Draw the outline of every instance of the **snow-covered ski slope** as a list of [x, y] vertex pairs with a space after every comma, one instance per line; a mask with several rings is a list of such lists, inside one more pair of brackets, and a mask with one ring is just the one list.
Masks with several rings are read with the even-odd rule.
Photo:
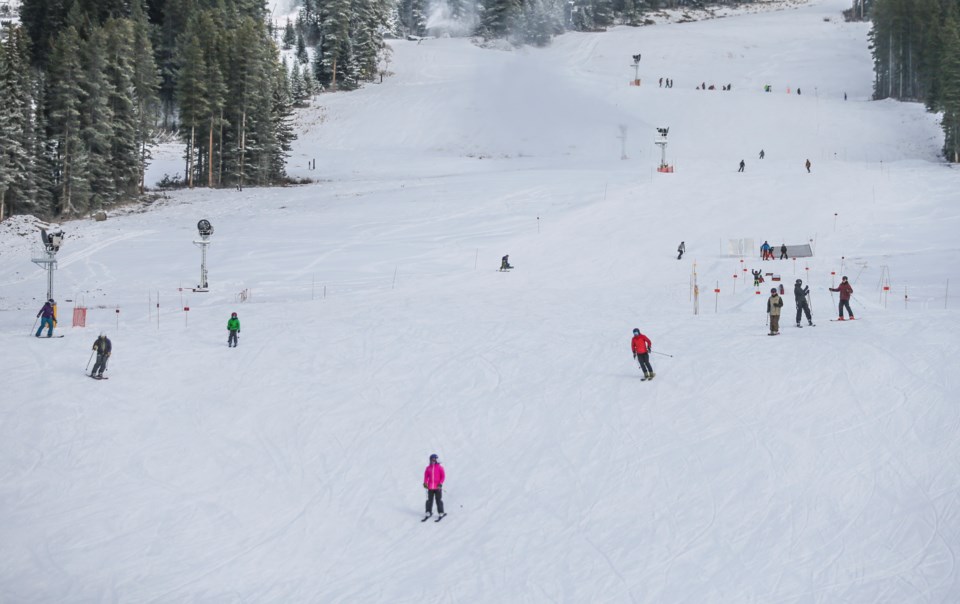
[[[67, 325], [72, 298], [90, 306], [87, 328], [60, 328], [66, 339], [39, 340], [27, 335], [45, 292], [44, 274], [28, 261], [35, 233], [10, 222], [0, 226], [0, 364], [5, 369], [0, 417], [0, 602], [353, 602], [946, 603], [960, 600], [960, 398], [957, 294], [945, 301], [947, 279], [960, 290], [956, 172], [938, 161], [939, 127], [920, 105], [872, 101], [866, 25], [841, 22], [847, 0], [823, 0], [796, 7], [699, 22], [564, 35], [546, 49], [484, 50], [456, 38], [393, 43], [392, 78], [350, 94], [326, 95], [302, 115], [291, 171], [320, 181], [300, 188], [178, 192], [143, 212], [67, 224], [56, 293]], [[781, 338], [766, 338], [765, 305], [770, 280], [758, 296], [720, 242], [739, 237], [816, 246], [813, 259], [744, 264], [780, 274], [787, 289]], [[434, 451], [447, 468], [445, 521], [423, 523], [422, 471]], [[179, 293], [199, 279], [195, 224], [203, 217], [214, 223], [209, 294]], [[83, 377], [94, 337], [104, 328], [115, 347], [105, 383]], [[830, 272], [850, 276], [858, 322], [835, 323]], [[628, 348], [634, 326], [654, 340], [656, 380], [643, 382]], [[792, 282], [810, 280], [816, 328], [793, 328]], [[656, 174], [655, 127], [668, 126], [673, 174]], [[227, 348], [225, 324], [232, 310], [243, 322], [239, 348]], [[641, 87], [628, 87], [635, 53], [642, 52]], [[699, 316], [689, 298], [694, 261], [701, 293]], [[732, 84], [732, 91], [696, 91], [698, 83]], [[505, 253], [517, 268], [508, 274], [495, 271]], [[887, 271], [892, 288], [885, 306], [879, 284]], [[627, 125], [626, 160], [621, 160], [620, 124]], [[660, 76], [675, 79], [673, 90], [656, 86]], [[682, 239], [689, 252], [677, 262], [675, 249]]]

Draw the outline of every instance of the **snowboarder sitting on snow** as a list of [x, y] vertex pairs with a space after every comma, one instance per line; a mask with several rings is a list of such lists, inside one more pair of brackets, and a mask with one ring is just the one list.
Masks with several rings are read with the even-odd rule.
[[238, 337], [240, 330], [240, 323], [236, 312], [233, 312], [230, 319], [228, 320], [227, 327], [229, 333], [228, 338], [228, 347], [237, 347]]
[[431, 454], [429, 460], [429, 465], [425, 468], [423, 486], [428, 492], [425, 507], [425, 512], [428, 517], [432, 515], [433, 500], [436, 500], [438, 512], [442, 518], [445, 514], [442, 499], [442, 487], [445, 480], [445, 470], [439, 462], [437, 454]]
[[103, 331], [95, 341], [92, 348], [97, 354], [97, 358], [92, 371], [89, 377], [94, 377], [99, 379], [103, 377], [103, 373], [106, 369], [108, 359], [111, 355], [112, 351], [112, 344]]
[[839, 320], [844, 320], [843, 310], [846, 309], [851, 320], [855, 318], [852, 312], [849, 302], [853, 292], [852, 286], [850, 285], [846, 276], [842, 276], [842, 281], [838, 288], [828, 288], [833, 292], [839, 292], [839, 296], [840, 300], [839, 305]]
[[500, 270], [504, 271], [514, 268], [509, 263], [509, 255], [505, 255], [502, 259]]
[[682, 256], [685, 251], [685, 244], [682, 240], [680, 244], [678, 247], [678, 260], [682, 258]]
[[809, 286], [802, 286], [802, 280], [796, 279], [794, 291], [797, 310], [796, 315], [796, 323], [797, 327], [802, 327], [800, 325], [802, 313], [805, 313], [809, 325], [813, 326], [810, 308], [807, 300], [807, 296], [809, 293]]
[[38, 313], [36, 317], [42, 317], [40, 326], [35, 335], [37, 337], [41, 337], [41, 334], [45, 326], [48, 328], [47, 337], [52, 337], [52, 332], [55, 325], [55, 315], [54, 308], [55, 302], [51, 297], [44, 305]]
[[634, 328], [631, 346], [634, 358], [639, 362], [639, 366], [643, 372], [645, 380], [653, 379], [655, 374], [649, 361], [649, 353], [652, 352], [652, 344], [650, 339], [646, 336], [642, 334], [638, 328]]
[[776, 288], [771, 288], [771, 295], [767, 303], [767, 313], [769, 314], [770, 322], [770, 331], [769, 335], [779, 335], [779, 320], [781, 309], [783, 305], [783, 301], [780, 297]]
[[762, 271], [758, 269], [756, 270], [751, 270], [751, 274], [753, 274], [754, 278], [754, 287], [758, 286], [765, 281], [762, 276]]

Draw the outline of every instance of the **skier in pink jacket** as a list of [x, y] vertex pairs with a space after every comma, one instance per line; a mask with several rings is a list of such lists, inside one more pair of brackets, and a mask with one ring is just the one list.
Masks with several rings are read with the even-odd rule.
[[429, 459], [429, 465], [425, 468], [423, 486], [428, 492], [428, 496], [425, 509], [426, 515], [425, 519], [432, 515], [433, 502], [436, 498], [437, 508], [440, 518], [445, 516], [442, 498], [442, 488], [445, 477], [445, 470], [439, 462], [437, 454], [432, 454]]

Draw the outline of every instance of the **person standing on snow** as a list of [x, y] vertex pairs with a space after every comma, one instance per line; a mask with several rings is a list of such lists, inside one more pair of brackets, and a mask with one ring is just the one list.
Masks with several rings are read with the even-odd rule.
[[765, 153], [763, 149], [761, 149], [759, 153], [759, 158], [760, 160], [764, 159], [765, 155]]
[[228, 347], [237, 347], [238, 337], [240, 330], [240, 323], [236, 312], [233, 312], [230, 319], [228, 320], [227, 327], [229, 333], [228, 338]]
[[811, 171], [811, 163], [809, 159], [807, 159], [805, 163], [805, 166], [808, 173], [812, 172]]
[[755, 288], [760, 285], [764, 280], [762, 276], [762, 271], [759, 269], [755, 270], [751, 270], [751, 273], [754, 277], [754, 282], [753, 284]]
[[112, 351], [112, 344], [103, 331], [95, 341], [92, 348], [97, 354], [97, 358], [90, 376], [99, 379], [103, 379], [103, 373], [106, 369], [108, 359], [111, 355]]
[[830, 291], [835, 292], [839, 292], [839, 297], [840, 299], [838, 311], [839, 315], [839, 320], [844, 320], [843, 312], [845, 307], [851, 321], [855, 318], [852, 312], [849, 302], [853, 292], [852, 286], [850, 285], [846, 276], [842, 276], [842, 281], [838, 288], [829, 288]]
[[425, 468], [423, 485], [427, 492], [427, 498], [425, 506], [426, 517], [432, 516], [433, 501], [436, 500], [438, 512], [441, 518], [445, 516], [442, 498], [442, 487], [445, 480], [445, 470], [439, 462], [437, 454], [431, 454], [429, 460], [429, 465]]
[[761, 247], [761, 254], [762, 260], [767, 260], [769, 255], [771, 255], [772, 248], [766, 240], [765, 240]]
[[680, 244], [678, 247], [678, 260], [682, 258], [682, 256], [685, 251], [685, 244], [682, 240]]
[[767, 303], [767, 313], [769, 314], [770, 330], [769, 335], [779, 335], [779, 320], [783, 301], [780, 297], [776, 288], [771, 288], [771, 295]]
[[654, 378], [655, 374], [649, 361], [649, 353], [652, 352], [652, 344], [650, 339], [640, 332], [639, 328], [634, 328], [631, 346], [634, 358], [639, 362], [639, 366], [644, 374], [644, 380], [650, 380]]
[[739, 167], [738, 172], [744, 172], [745, 168], [745, 161], [742, 159], [739, 164]]
[[52, 337], [52, 333], [55, 323], [55, 315], [54, 308], [55, 302], [51, 297], [44, 305], [38, 313], [36, 317], [42, 317], [39, 329], [36, 331], [35, 336], [39, 338], [45, 326], [48, 328], [47, 337]]
[[802, 286], [802, 280], [797, 279], [795, 283], [794, 293], [797, 311], [796, 314], [796, 327], [802, 327], [800, 323], [802, 314], [804, 312], [808, 321], [808, 325], [813, 326], [810, 307], [807, 301], [807, 297], [809, 293], [809, 286]]
[[784, 242], [782, 244], [780, 250], [780, 259], [788, 259], [788, 249]]

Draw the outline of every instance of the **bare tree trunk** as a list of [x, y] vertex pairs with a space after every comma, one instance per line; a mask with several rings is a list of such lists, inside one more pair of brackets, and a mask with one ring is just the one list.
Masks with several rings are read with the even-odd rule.
[[244, 108], [242, 115], [241, 126], [240, 153], [239, 176], [238, 185], [238, 190], [242, 191], [245, 165], [245, 126], [246, 112]]
[[221, 108], [220, 115], [219, 142], [219, 150], [218, 173], [217, 183], [218, 187], [222, 185], [223, 159], [223, 108]]
[[188, 151], [188, 185], [190, 189], [194, 188], [194, 169], [193, 158], [195, 146], [195, 126], [191, 125], [191, 132], [190, 147]]
[[214, 184], [213, 179], [213, 142], [214, 120], [213, 115], [211, 115], [209, 133], [208, 158], [208, 187], [212, 188]]

